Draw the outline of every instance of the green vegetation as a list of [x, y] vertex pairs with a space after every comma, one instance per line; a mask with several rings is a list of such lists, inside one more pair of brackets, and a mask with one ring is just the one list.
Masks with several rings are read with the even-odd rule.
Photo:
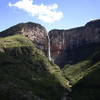
[[85, 77], [76, 84], [73, 86], [72, 90], [73, 90], [71, 95], [72, 95], [73, 100], [100, 100], [100, 62], [96, 63], [94, 66], [94, 70], [91, 72]]
[[81, 61], [76, 64], [70, 65], [66, 65], [62, 70], [65, 77], [71, 81], [70, 83], [71, 83], [73, 87], [72, 88], [72, 100], [100, 100], [100, 94], [99, 96], [100, 90], [100, 77], [99, 79], [100, 75], [100, 44], [96, 45], [98, 44], [95, 44], [91, 46], [91, 49], [95, 48], [96, 50], [97, 51], [92, 54], [91, 55], [91, 56], [87, 58], [82, 61]]
[[38, 98], [44, 99], [47, 100], [60, 100], [66, 90], [67, 92], [69, 88], [70, 89], [66, 79], [62, 76], [60, 69], [54, 64], [47, 59], [42, 52], [34, 47], [32, 42], [25, 37], [20, 35], [15, 35], [13, 36], [6, 37], [4, 38], [0, 38], [0, 100], [38, 100]]
[[43, 53], [43, 52], [34, 47], [33, 43], [27, 38], [21, 35], [15, 35], [13, 36], [9, 36], [4, 38], [0, 38], [0, 100], [39, 100], [37, 99], [46, 100], [61, 100], [62, 95], [63, 96], [66, 91], [70, 90], [70, 84], [69, 86], [68, 81], [69, 79], [71, 86], [72, 84], [72, 90], [71, 97], [72, 95], [72, 100], [100, 100], [100, 94], [99, 96], [100, 90], [100, 77], [99, 79], [100, 73], [100, 48], [99, 44], [94, 44], [87, 48], [87, 50], [94, 48], [96, 49], [96, 52], [90, 54], [92, 55], [83, 60], [75, 64], [71, 65], [66, 65], [61, 71], [59, 67], [48, 60]]

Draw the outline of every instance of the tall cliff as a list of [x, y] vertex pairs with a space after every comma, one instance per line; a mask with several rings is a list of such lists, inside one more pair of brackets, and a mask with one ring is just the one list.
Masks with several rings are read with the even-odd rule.
[[[26, 23], [16, 24], [18, 25], [13, 26], [6, 30], [2, 32], [0, 32], [0, 37], [5, 37], [10, 35], [21, 34], [29, 38], [35, 45], [38, 48], [45, 52], [46, 56], [48, 51], [48, 56], [50, 60], [52, 58], [56, 64], [62, 67], [67, 64], [71, 64], [76, 63], [81, 60], [83, 59], [84, 60], [87, 56], [91, 55], [91, 53], [95, 51], [95, 48], [91, 49], [88, 49], [86, 48], [92, 44], [99, 43], [100, 41], [100, 20], [94, 20], [89, 22], [84, 26], [67, 30], [59, 30], [57, 29], [51, 30], [48, 34], [45, 28], [39, 24], [30, 22]], [[49, 37], [48, 35], [49, 33]], [[51, 54], [51, 58], [50, 56]]]
[[1, 32], [0, 33], [0, 37], [4, 37], [17, 34], [21, 34], [27, 37], [31, 40], [32, 40], [32, 41], [36, 46], [38, 48], [46, 52], [47, 50], [47, 46], [48, 42], [47, 44], [48, 39], [47, 36], [47, 32], [45, 28], [39, 24], [30, 22], [26, 22], [28, 23], [21, 23], [11, 27], [6, 30], [5, 30]]
[[60, 66], [65, 66], [63, 65], [77, 63], [78, 61], [83, 59], [90, 55], [91, 55], [91, 53], [95, 51], [95, 48], [88, 50], [87, 51], [87, 46], [91, 46], [89, 45], [92, 44], [99, 43], [100, 41], [100, 20], [96, 20], [88, 22], [85, 26], [80, 27], [67, 30], [59, 30], [55, 29], [50, 31], [49, 34], [51, 45], [51, 55], [54, 60], [54, 62]]

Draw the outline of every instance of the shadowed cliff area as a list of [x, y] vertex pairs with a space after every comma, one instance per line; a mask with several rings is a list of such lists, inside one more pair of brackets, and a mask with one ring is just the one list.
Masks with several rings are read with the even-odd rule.
[[99, 79], [100, 75], [100, 45], [99, 43], [97, 44], [90, 44], [92, 45], [87, 47], [88, 50], [93, 50], [91, 49], [95, 48], [95, 52], [91, 53], [92, 54], [85, 59], [80, 61], [75, 64], [70, 65], [66, 65], [62, 70], [64, 75], [65, 75], [66, 79], [69, 79], [71, 84], [72, 84], [72, 92], [71, 94], [72, 100], [99, 100], [100, 98], [100, 94], [99, 96], [100, 90], [100, 77]]

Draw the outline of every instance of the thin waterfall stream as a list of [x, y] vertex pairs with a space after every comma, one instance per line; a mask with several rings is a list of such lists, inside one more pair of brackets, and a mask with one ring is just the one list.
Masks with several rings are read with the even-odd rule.
[[50, 41], [49, 34], [47, 32], [48, 44], [48, 58], [51, 62], [51, 52]]

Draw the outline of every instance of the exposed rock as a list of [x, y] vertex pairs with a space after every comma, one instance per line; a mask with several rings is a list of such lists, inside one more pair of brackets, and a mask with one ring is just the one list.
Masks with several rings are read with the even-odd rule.
[[0, 33], [0, 37], [4, 37], [17, 34], [22, 34], [27, 37], [31, 40], [32, 40], [32, 41], [36, 46], [38, 48], [46, 52], [47, 50], [47, 46], [48, 42], [47, 44], [48, 39], [47, 36], [47, 32], [45, 28], [39, 24], [30, 22], [26, 23], [21, 23], [9, 28], [6, 30]]
[[[93, 52], [93, 50], [88, 51], [90, 52], [84, 52], [87, 51], [83, 48], [86, 48], [88, 44], [99, 43], [100, 41], [100, 20], [95, 20], [90, 22], [89, 22], [84, 26], [67, 30], [56, 30], [58, 29], [51, 30], [48, 34], [45, 28], [39, 24], [34, 23], [30, 22], [26, 23], [22, 23], [14, 26], [0, 33], [0, 37], [4, 37], [6, 36], [18, 34], [22, 34], [29, 38], [36, 46], [38, 48], [45, 52], [45, 53], [49, 58], [51, 61], [51, 56], [55, 63], [62, 67], [67, 64], [72, 64], [77, 62], [85, 58]], [[50, 50], [51, 52], [51, 53], [49, 52]], [[49, 38], [48, 36], [49, 33]], [[49, 42], [50, 39], [50, 44]], [[48, 55], [47, 53], [48, 51]]]
[[54, 60], [54, 62], [60, 66], [64, 66], [66, 64], [70, 64], [75, 63], [81, 59], [84, 59], [84, 57], [87, 57], [90, 53], [91, 55], [91, 51], [86, 52], [84, 51], [79, 51], [83, 48], [86, 48], [87, 45], [95, 43], [99, 43], [100, 41], [100, 20], [96, 20], [94, 21], [88, 22], [85, 26], [71, 29], [69, 30], [60, 30], [54, 29], [56, 30], [52, 30], [49, 32], [49, 36], [51, 41], [51, 55]]

